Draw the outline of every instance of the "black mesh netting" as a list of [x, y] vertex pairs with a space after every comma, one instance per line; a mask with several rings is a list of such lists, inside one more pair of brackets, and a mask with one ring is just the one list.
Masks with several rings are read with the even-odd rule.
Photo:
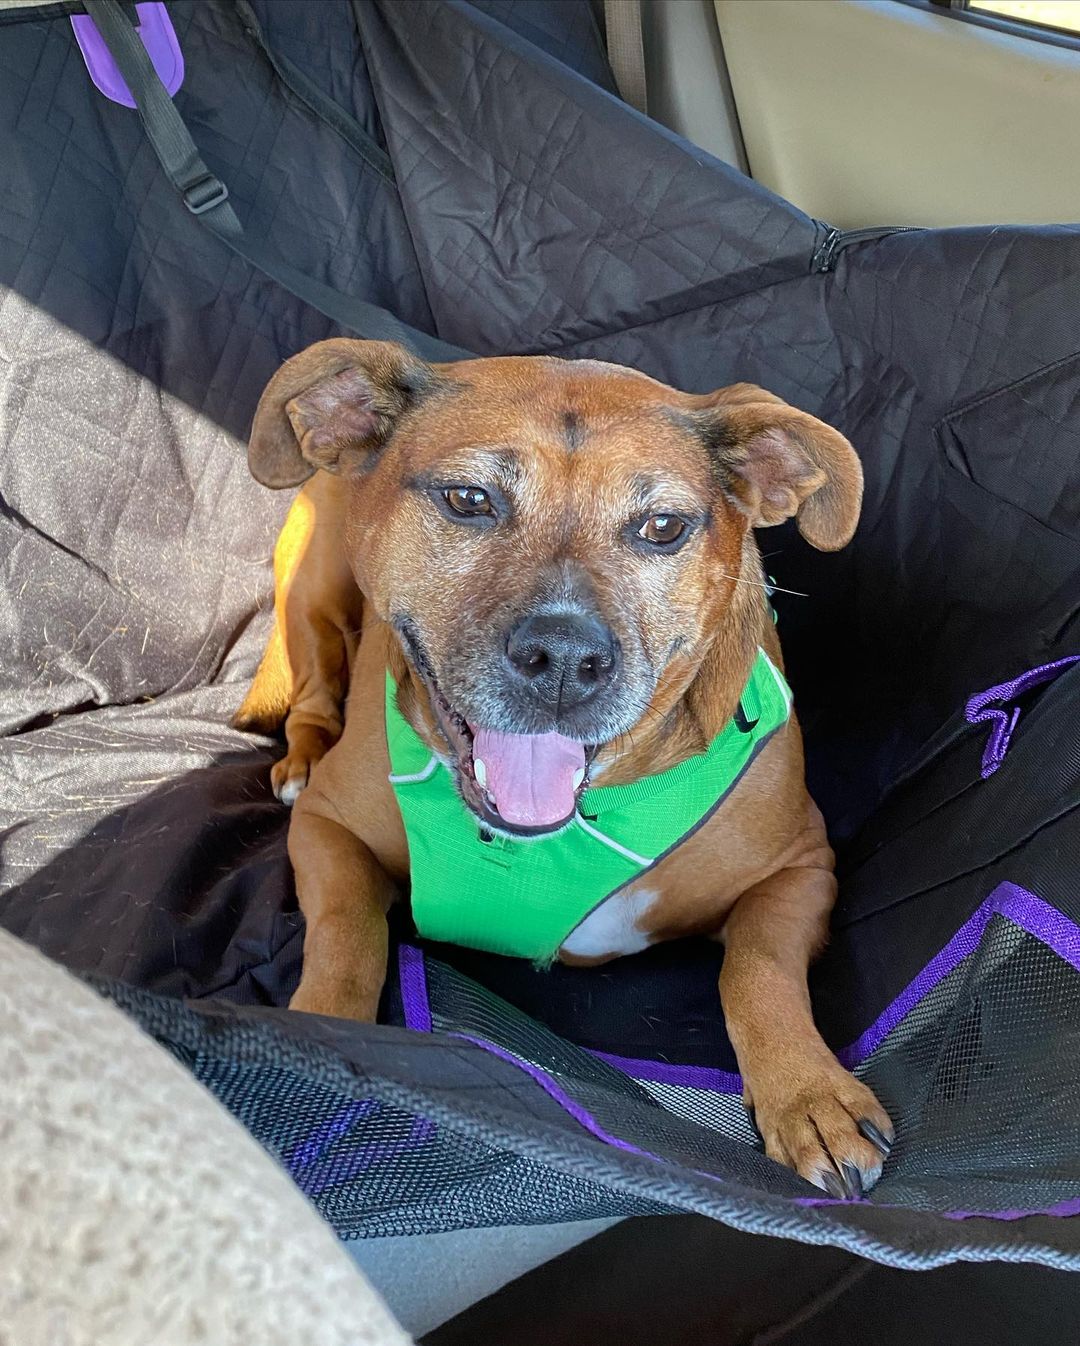
[[[376, 1051], [353, 1026], [311, 1019], [301, 1026], [251, 1014], [237, 1016], [227, 1004], [198, 1008], [101, 981], [94, 983], [125, 1009], [192, 1071], [287, 1169], [295, 1181], [344, 1238], [393, 1236], [479, 1226], [525, 1224], [663, 1212], [669, 1205], [645, 1192], [617, 1191], [587, 1168], [561, 1172], [549, 1163], [551, 1144], [520, 1135], [520, 1119], [542, 1119], [557, 1132], [563, 1121], [557, 1109], [546, 1110], [511, 1068], [501, 1071], [467, 1049], [446, 1051], [440, 1042], [402, 1041], [399, 1032], [375, 1033]], [[465, 1107], [460, 1096], [461, 1065], [466, 1066]]]
[[[791, 1173], [763, 1157], [734, 1090], [643, 1081], [569, 1043], [466, 977], [429, 956], [423, 960], [422, 986], [433, 1037], [304, 1018], [300, 1023], [219, 1006], [189, 1007], [117, 986], [103, 987], [178, 1056], [285, 1166], [304, 1191], [344, 1237], [402, 1234], [501, 1223], [523, 1224], [672, 1210], [699, 1210], [743, 1228], [852, 1247], [898, 1265], [927, 1266], [954, 1256], [1034, 1258], [1059, 1266], [1080, 1266], [1080, 1256], [1057, 1236], [1080, 1203], [1080, 1082], [1061, 1038], [1075, 1047], [1080, 1015], [1080, 971], [1016, 922], [1019, 912], [989, 914], [972, 949], [924, 990], [856, 1068], [890, 1108], [900, 1137], [881, 1180], [864, 1203], [835, 1203], [816, 1196]], [[417, 995], [415, 959], [406, 998]]]

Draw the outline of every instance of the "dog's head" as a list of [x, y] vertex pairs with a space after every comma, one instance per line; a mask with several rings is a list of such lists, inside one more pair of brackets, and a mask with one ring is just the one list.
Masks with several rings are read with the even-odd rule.
[[429, 730], [436, 730], [466, 804], [491, 827], [524, 833], [551, 830], [571, 818], [593, 755], [649, 718], [662, 717], [687, 690], [741, 585], [761, 579], [750, 529], [795, 517], [803, 537], [820, 550], [838, 549], [852, 537], [859, 511], [863, 476], [851, 446], [838, 432], [754, 385], [738, 384], [707, 395], [687, 395], [619, 365], [541, 357], [507, 357], [431, 367], [394, 344], [343, 340], [322, 342], [288, 361], [269, 384], [256, 413], [248, 456], [254, 476], [269, 487], [295, 486], [319, 469], [339, 474], [348, 484], [346, 547], [357, 581], [377, 613], [393, 627], [430, 700]]

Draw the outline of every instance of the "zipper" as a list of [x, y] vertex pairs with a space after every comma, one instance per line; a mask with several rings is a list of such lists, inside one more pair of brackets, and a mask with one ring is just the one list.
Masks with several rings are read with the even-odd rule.
[[812, 257], [810, 269], [812, 274], [824, 273], [832, 270], [839, 254], [848, 247], [855, 244], [874, 240], [905, 232], [922, 232], [922, 228], [917, 226], [874, 227], [843, 231], [831, 226], [823, 226], [826, 232], [822, 242]]
[[259, 48], [282, 84], [318, 118], [333, 130], [385, 181], [393, 185], [396, 181], [392, 160], [375, 139], [362, 125], [316, 85], [300, 68], [270, 47], [249, 0], [234, 0], [241, 27]]

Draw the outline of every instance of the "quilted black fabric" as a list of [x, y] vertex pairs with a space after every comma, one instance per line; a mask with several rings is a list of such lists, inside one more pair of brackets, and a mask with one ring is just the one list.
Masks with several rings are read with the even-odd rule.
[[[811, 785], [827, 816], [847, 874], [834, 947], [816, 978], [819, 1010], [839, 1041], [878, 1013], [1002, 877], [1033, 885], [1051, 903], [1075, 896], [1076, 760], [1066, 755], [1053, 799], [1033, 788], [1026, 813], [978, 783], [973, 740], [958, 777], [887, 797], [891, 786], [960, 735], [956, 716], [970, 692], [1077, 649], [1080, 641], [1080, 226], [839, 234], [620, 104], [587, 0], [325, 0], [320, 4], [169, 0], [187, 71], [175, 103], [249, 233], [319, 280], [477, 353], [545, 352], [620, 361], [693, 391], [750, 379], [839, 426], [861, 452], [867, 483], [863, 521], [850, 549], [821, 557], [785, 528], [761, 536], [776, 582], [808, 597], [777, 595], [781, 629], [807, 742]], [[283, 848], [287, 817], [267, 789], [274, 747], [228, 727], [269, 631], [272, 543], [288, 502], [249, 480], [242, 445], [259, 392], [281, 359], [338, 329], [220, 245], [170, 192], [135, 113], [106, 101], [89, 82], [63, 5], [3, 12], [0, 42], [0, 920], [74, 970], [127, 984], [134, 1013], [144, 991], [175, 999], [143, 1017], [176, 1038], [180, 997], [266, 1007], [244, 1024], [272, 1034], [298, 974], [302, 930]], [[631, 1004], [653, 997], [673, 1021], [709, 1026], [696, 1041], [717, 1062], [729, 1051], [711, 1001], [712, 953], [674, 949], [611, 973]], [[539, 982], [527, 968], [461, 955], [467, 970], [557, 1029], [573, 1019], [583, 973]], [[795, 1237], [875, 1241], [874, 1217], [785, 1213], [781, 1228]], [[973, 1242], [940, 1219], [906, 1245], [940, 1259]], [[297, 65], [338, 112], [326, 117], [276, 72], [266, 48]], [[610, 1050], [666, 1047], [623, 1040], [642, 1020], [613, 1012], [595, 1028]], [[395, 1040], [352, 1028], [349, 1058], [397, 1061]], [[1043, 1220], [1033, 1245], [1069, 1257], [1080, 1243], [1065, 1220]], [[925, 829], [957, 793], [986, 790], [948, 835]], [[649, 1196], [644, 1177], [629, 1201], [669, 1207], [701, 1197]], [[982, 1252], [1020, 1246], [1005, 1224], [984, 1235]], [[451, 1117], [458, 1044], [437, 1084]], [[516, 1094], [497, 1149], [533, 1107]], [[780, 1209], [746, 1194], [738, 1198], [768, 1226]], [[1034, 878], [1001, 869], [1007, 855], [1029, 856]], [[489, 1193], [470, 1218], [491, 1221], [499, 1201]], [[568, 1191], [562, 1210], [595, 1209]], [[414, 1210], [409, 1228], [439, 1226]]]

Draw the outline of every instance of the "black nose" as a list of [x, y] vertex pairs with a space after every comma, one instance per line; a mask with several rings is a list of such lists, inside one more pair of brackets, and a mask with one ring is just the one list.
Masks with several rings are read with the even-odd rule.
[[611, 631], [596, 618], [575, 613], [562, 612], [525, 617], [513, 630], [507, 642], [507, 657], [516, 674], [528, 681], [531, 693], [557, 712], [581, 705], [610, 682], [616, 666], [616, 646]]

